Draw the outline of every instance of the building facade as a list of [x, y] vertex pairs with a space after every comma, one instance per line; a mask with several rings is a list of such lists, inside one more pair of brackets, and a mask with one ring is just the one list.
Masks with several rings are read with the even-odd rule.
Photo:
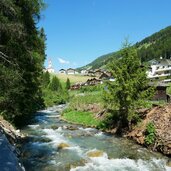
[[165, 59], [159, 58], [161, 59], [152, 64], [151, 65], [150, 69], [147, 74], [147, 77], [151, 79], [156, 78], [171, 76], [171, 59]]

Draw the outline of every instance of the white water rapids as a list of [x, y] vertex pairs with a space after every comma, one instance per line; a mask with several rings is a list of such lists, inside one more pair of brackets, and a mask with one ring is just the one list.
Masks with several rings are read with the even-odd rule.
[[[29, 142], [23, 144], [24, 158], [24, 162], [26, 170], [33, 171], [38, 171], [36, 170], [45, 171], [49, 170], [52, 171], [119, 171], [171, 171], [171, 167], [166, 166], [167, 158], [158, 153], [151, 152], [146, 149], [139, 146], [128, 140], [109, 135], [95, 129], [91, 128], [85, 128], [74, 125], [74, 129], [67, 129], [73, 126], [72, 124], [68, 124], [64, 122], [59, 119], [59, 114], [63, 107], [64, 106], [59, 106], [53, 109], [39, 112], [36, 117], [35, 123], [33, 125], [29, 125], [22, 131], [30, 136]], [[103, 154], [98, 157], [92, 157], [87, 154], [100, 150]], [[69, 145], [62, 149], [58, 148], [61, 143]]]

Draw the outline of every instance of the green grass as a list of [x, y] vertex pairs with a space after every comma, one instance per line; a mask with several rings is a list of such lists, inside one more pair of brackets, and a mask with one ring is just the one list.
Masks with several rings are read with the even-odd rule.
[[[69, 104], [67, 109], [64, 110], [62, 118], [66, 120], [67, 121], [77, 124], [81, 124], [87, 126], [95, 127], [99, 126], [99, 125], [101, 121], [97, 119], [94, 117], [97, 113], [103, 109], [103, 108], [102, 89], [98, 87], [94, 86], [95, 87], [87, 87], [81, 90], [71, 91], [69, 92], [70, 96]], [[97, 109], [95, 110], [91, 110], [91, 107], [89, 106], [93, 106]]]
[[93, 126], [97, 127], [100, 123], [100, 120], [95, 119], [92, 113], [91, 112], [87, 112], [73, 111], [69, 111], [71, 112], [64, 113], [62, 117], [66, 120], [73, 123], [78, 124], [82, 124], [86, 126]]
[[71, 83], [72, 84], [80, 82], [85, 82], [89, 79], [92, 78], [92, 77], [80, 75], [78, 74], [74, 75], [70, 75], [57, 73], [55, 74], [50, 74], [53, 76], [54, 75], [58, 77], [60, 79], [61, 83], [66, 83], [67, 78], [69, 78]]
[[71, 96], [70, 101], [68, 108], [72, 110], [83, 111], [87, 111], [87, 109], [88, 105], [93, 104], [100, 104], [100, 105], [103, 109], [103, 105], [102, 92], [100, 91], [96, 92], [95, 92], [80, 94], [78, 94]]

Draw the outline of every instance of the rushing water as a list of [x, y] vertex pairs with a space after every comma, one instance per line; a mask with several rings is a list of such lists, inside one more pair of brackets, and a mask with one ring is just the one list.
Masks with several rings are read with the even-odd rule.
[[[23, 156], [23, 160], [26, 170], [31, 171], [99, 171], [166, 171], [171, 171], [171, 168], [167, 167], [166, 163], [168, 159], [160, 154], [151, 152], [144, 148], [135, 144], [131, 141], [106, 134], [102, 132], [95, 129], [89, 128], [82, 128], [84, 127], [69, 124], [59, 119], [60, 113], [64, 106], [60, 105], [50, 109], [38, 112], [35, 118], [35, 121], [33, 125], [29, 125], [21, 131], [25, 132], [29, 136], [28, 140], [22, 146]], [[91, 157], [87, 154], [98, 150], [102, 151], [101, 157]], [[60, 143], [64, 143], [69, 146], [65, 148], [59, 148]]]

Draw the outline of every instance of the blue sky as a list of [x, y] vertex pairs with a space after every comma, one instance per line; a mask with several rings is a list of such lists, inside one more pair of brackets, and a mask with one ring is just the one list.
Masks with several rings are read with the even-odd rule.
[[47, 60], [44, 62], [46, 67], [48, 59], [51, 59], [54, 67], [56, 71], [62, 68], [70, 68], [68, 67], [76, 68], [87, 64], [100, 56], [120, 49], [125, 38], [128, 37], [130, 42], [135, 43], [152, 34], [170, 25], [171, 25], [171, 0], [45, 0], [48, 6], [42, 13], [42, 18], [38, 25], [40, 27], [44, 27], [47, 38], [46, 42], [47, 46], [46, 52], [47, 56]]

